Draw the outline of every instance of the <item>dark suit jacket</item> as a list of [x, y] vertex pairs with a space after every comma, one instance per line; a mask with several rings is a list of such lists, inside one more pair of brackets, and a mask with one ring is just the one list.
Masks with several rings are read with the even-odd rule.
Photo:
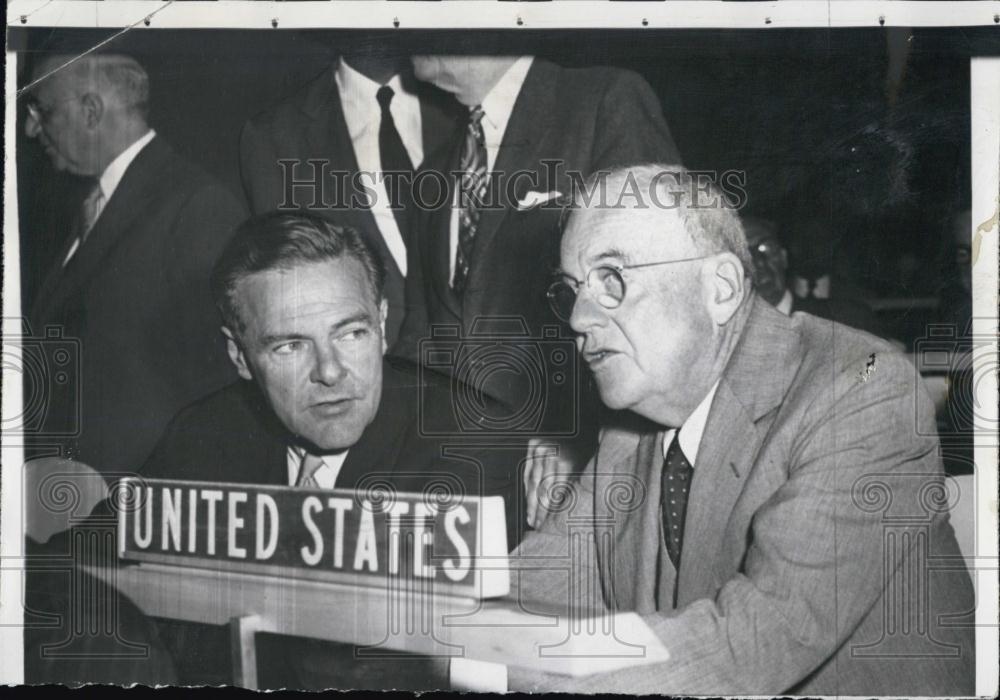
[[[661, 518], [662, 429], [657, 426], [611, 426], [603, 433], [599, 451], [564, 502], [575, 505], [549, 516], [540, 532], [528, 536], [514, 555], [517, 565], [534, 570], [513, 578], [523, 600], [637, 611], [669, 650], [669, 661], [573, 680], [524, 676], [512, 687], [604, 692], [715, 695], [964, 695], [975, 689], [974, 602], [971, 582], [948, 519], [948, 506], [930, 399], [910, 361], [874, 336], [803, 314], [786, 317], [759, 298], [738, 312], [747, 324], [717, 387], [694, 466], [679, 571], [673, 566], [663, 544]], [[573, 541], [598, 542], [609, 532], [612, 542], [570, 560], [569, 530], [576, 529]], [[579, 536], [582, 521], [593, 523], [596, 539]], [[581, 579], [571, 583], [551, 570], [568, 569]]]
[[[283, 205], [300, 208], [329, 216], [339, 223], [352, 226], [368, 237], [381, 254], [387, 273], [385, 291], [390, 306], [386, 329], [390, 346], [395, 342], [405, 311], [403, 277], [380, 233], [374, 217], [367, 207], [352, 205], [363, 190], [348, 177], [339, 183], [330, 171], [353, 175], [359, 168], [348, 130], [335, 80], [335, 64], [293, 97], [247, 122], [243, 129], [240, 145], [240, 164], [241, 176], [250, 209], [256, 214], [276, 209]], [[423, 145], [425, 155], [440, 147], [444, 141], [456, 138], [457, 104], [451, 97], [431, 86], [413, 81], [421, 102]], [[283, 168], [278, 162], [285, 159], [295, 160], [298, 165], [288, 172], [300, 180], [311, 180], [313, 171], [307, 161], [311, 159], [325, 159], [326, 174], [323, 178], [323, 194], [314, 201], [313, 192], [307, 188], [299, 188], [287, 197]]]
[[[521, 211], [517, 205], [528, 192], [571, 194], [570, 172], [582, 178], [602, 168], [652, 162], [679, 164], [680, 160], [658, 100], [647, 83], [635, 73], [609, 68], [566, 69], [536, 57], [526, 77], [509, 120], [491, 177], [500, 194], [497, 208], [481, 210], [466, 290], [461, 300], [451, 291], [449, 269], [450, 204], [416, 213], [418, 242], [408, 251], [407, 314], [395, 353], [419, 360], [421, 340], [431, 335], [431, 328], [449, 324], [460, 328], [463, 336], [509, 333], [514, 320], [528, 337], [543, 338], [543, 328], [561, 329], [545, 295], [559, 261], [559, 209], [551, 204]], [[477, 387], [517, 408], [534, 389], [522, 372], [481, 373], [487, 380]], [[545, 351], [544, 392], [563, 409], [581, 403], [567, 391], [572, 383], [552, 381], [567, 369], [550, 361], [551, 354]], [[427, 159], [427, 168], [447, 173], [458, 170], [460, 147], [457, 143]], [[429, 205], [438, 195], [428, 177], [424, 197]], [[566, 416], [546, 416], [549, 425], [566, 421]]]
[[[86, 240], [64, 269], [61, 264], [71, 242], [57, 255], [30, 313], [33, 334], [44, 337], [51, 328], [68, 340], [46, 338], [40, 347], [66, 341], [73, 357], [66, 365], [69, 379], [61, 382], [54, 372], [44, 389], [48, 391], [47, 421], [37, 442], [65, 446], [69, 455], [103, 472], [137, 471], [174, 413], [192, 400], [231, 381], [235, 374], [226, 355], [208, 285], [209, 270], [243, 213], [237, 199], [201, 169], [179, 157], [158, 135], [135, 157]], [[45, 433], [71, 433], [78, 427], [80, 435], [74, 439], [46, 439]]]
[[[420, 411], [438, 413], [437, 425], [456, 423], [451, 414], [451, 389], [447, 378], [424, 374], [425, 382], [421, 387], [415, 368], [402, 360], [383, 361], [383, 390], [378, 412], [355, 445], [350, 448], [337, 480], [337, 488], [362, 489], [376, 477], [392, 482], [399, 491], [418, 491], [445, 473], [456, 478], [448, 481], [469, 494], [498, 495], [505, 497], [512, 514], [522, 445], [511, 442], [509, 449], [484, 448], [481, 434], [465, 440], [457, 430], [452, 438], [421, 435]], [[144, 477], [257, 484], [288, 485], [287, 448], [292, 438], [267, 405], [255, 384], [241, 380], [191, 405], [176, 416], [142, 470]]]
[[[413, 366], [397, 361], [383, 364], [383, 391], [378, 414], [346, 456], [336, 487], [362, 489], [374, 480], [391, 483], [398, 491], [418, 492], [431, 482], [446, 483], [469, 494], [502, 495], [507, 503], [508, 541], [512, 548], [521, 516], [517, 471], [524, 454], [524, 445], [493, 440], [489, 448], [458, 436], [452, 439], [424, 437], [420, 433], [419, 411], [431, 411], [438, 426], [451, 422], [451, 388], [447, 379], [431, 377], [421, 388]], [[179, 413], [141, 473], [146, 477], [261, 484], [288, 485], [287, 452], [289, 437], [253, 384], [241, 381], [208, 397]], [[393, 662], [355, 660], [348, 646], [263, 635], [259, 639], [258, 658], [271, 660], [260, 665], [262, 687], [311, 689], [338, 688], [421, 688], [444, 687], [445, 678], [430, 673], [429, 661], [403, 655]], [[174, 654], [181, 683], [229, 683], [227, 631], [199, 625], [162, 624], [160, 630]]]

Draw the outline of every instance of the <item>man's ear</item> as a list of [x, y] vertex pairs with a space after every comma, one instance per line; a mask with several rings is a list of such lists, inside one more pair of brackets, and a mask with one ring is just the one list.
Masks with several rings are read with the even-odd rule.
[[252, 380], [253, 377], [241, 346], [232, 331], [227, 326], [222, 326], [221, 330], [226, 339], [227, 349], [230, 359], [236, 368], [240, 377], [246, 380]]
[[382, 354], [385, 355], [388, 349], [386, 333], [386, 322], [388, 314], [388, 303], [387, 299], [383, 297], [380, 302], [380, 324], [382, 339]]
[[83, 112], [84, 122], [88, 128], [93, 129], [101, 122], [105, 107], [103, 100], [99, 94], [91, 92], [87, 92], [80, 99]]
[[718, 325], [725, 325], [735, 313], [745, 297], [746, 280], [744, 268], [738, 257], [732, 253], [726, 252], [713, 257], [713, 265], [706, 266], [708, 293], [710, 297], [707, 306], [714, 322]]

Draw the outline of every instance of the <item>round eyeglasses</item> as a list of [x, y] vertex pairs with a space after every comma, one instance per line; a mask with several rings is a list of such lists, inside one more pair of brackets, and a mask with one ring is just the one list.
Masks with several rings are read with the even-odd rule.
[[[601, 265], [590, 269], [587, 274], [585, 284], [589, 292], [600, 305], [607, 309], [615, 309], [621, 305], [626, 295], [626, 283], [623, 275], [624, 271], [706, 259], [708, 255], [687, 258], [627, 265]], [[568, 322], [576, 303], [580, 288], [585, 283], [563, 274], [549, 286], [547, 296], [552, 310], [560, 320]]]

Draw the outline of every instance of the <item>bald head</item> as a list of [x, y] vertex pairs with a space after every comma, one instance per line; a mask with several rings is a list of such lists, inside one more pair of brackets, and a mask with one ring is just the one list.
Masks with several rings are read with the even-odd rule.
[[81, 175], [98, 176], [118, 154], [148, 131], [147, 114], [149, 95], [149, 80], [146, 72], [134, 58], [116, 54], [95, 54], [76, 59], [70, 55], [57, 54], [48, 56], [38, 63], [33, 72], [25, 130], [28, 137], [37, 138], [57, 168]]

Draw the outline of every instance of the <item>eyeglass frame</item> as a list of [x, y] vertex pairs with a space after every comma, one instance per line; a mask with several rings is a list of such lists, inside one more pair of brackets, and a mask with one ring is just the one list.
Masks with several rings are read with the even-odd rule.
[[[621, 297], [613, 307], [597, 301], [604, 308], [610, 310], [620, 308], [626, 297], [628, 288], [623, 272], [627, 270], [646, 268], [707, 259], [716, 255], [713, 253], [700, 256], [679, 259], [631, 264], [627, 265], [619, 264], [603, 264], [592, 267], [588, 270], [584, 280], [579, 280], [563, 272], [558, 273], [559, 279], [555, 280], [550, 284], [546, 294], [551, 308], [557, 317], [564, 321], [568, 322], [579, 296], [580, 287], [587, 285], [588, 289], [592, 286], [590, 282], [591, 275], [599, 270], [611, 270], [617, 275], [621, 282], [622, 292]], [[564, 319], [557, 309], [553, 289], [562, 284], [573, 290], [574, 294], [574, 303], [569, 315]]]
[[43, 125], [52, 117], [59, 105], [79, 99], [81, 95], [76, 95], [57, 101], [51, 105], [47, 106], [43, 105], [36, 95], [30, 93], [24, 102], [29, 116], [36, 121], [39, 125]]

